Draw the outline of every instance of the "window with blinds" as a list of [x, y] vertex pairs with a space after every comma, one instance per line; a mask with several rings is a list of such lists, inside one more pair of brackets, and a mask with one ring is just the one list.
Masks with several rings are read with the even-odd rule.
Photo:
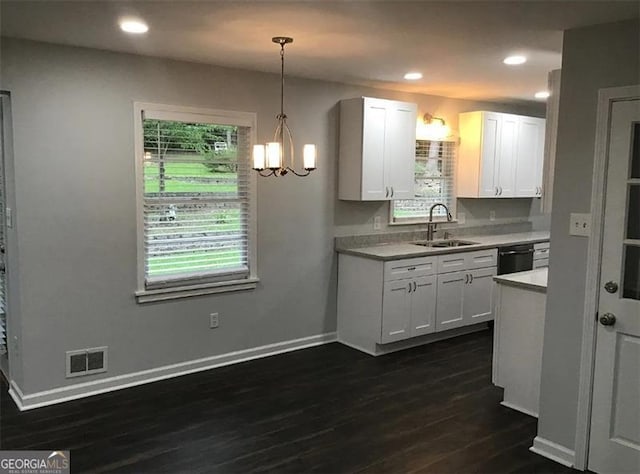
[[249, 159], [252, 136], [252, 126], [232, 112], [228, 117], [219, 112], [215, 114], [174, 112], [170, 110], [147, 110], [141, 110], [142, 147], [138, 146], [141, 157], [141, 215], [144, 289], [149, 290], [171, 287], [233, 281], [247, 279], [251, 274], [251, 253], [250, 231], [251, 221]]
[[[450, 210], [451, 214], [455, 216], [455, 156], [456, 146], [455, 142], [445, 141], [416, 140], [415, 180], [415, 198], [410, 200], [400, 200], [392, 201], [391, 209], [392, 223], [403, 223], [424, 222], [428, 220], [430, 207], [436, 203], [444, 203]], [[446, 219], [446, 213], [441, 206], [433, 210], [434, 219]]]

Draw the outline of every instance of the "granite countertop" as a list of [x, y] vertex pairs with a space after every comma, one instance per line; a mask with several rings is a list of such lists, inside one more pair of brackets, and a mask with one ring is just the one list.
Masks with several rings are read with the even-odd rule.
[[496, 276], [493, 277], [494, 281], [500, 284], [517, 287], [529, 290], [546, 293], [548, 274], [548, 268], [545, 267], [532, 270]]
[[458, 240], [476, 242], [475, 244], [466, 246], [441, 248], [425, 247], [408, 242], [379, 244], [367, 247], [349, 248], [336, 248], [336, 252], [380, 260], [395, 260], [400, 259], [462, 252], [492, 248], [508, 245], [543, 242], [549, 241], [549, 231], [536, 231], [495, 235], [467, 235], [454, 238]]

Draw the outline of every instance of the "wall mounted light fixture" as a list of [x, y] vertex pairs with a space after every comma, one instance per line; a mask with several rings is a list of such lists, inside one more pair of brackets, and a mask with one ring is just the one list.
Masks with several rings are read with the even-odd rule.
[[440, 117], [436, 117], [429, 113], [425, 113], [423, 117], [423, 125], [421, 133], [418, 132], [419, 138], [435, 141], [441, 141], [446, 139], [450, 134], [450, 127], [446, 123], [444, 119]]
[[302, 167], [304, 171], [296, 171], [295, 166], [293, 138], [291, 131], [287, 123], [287, 117], [284, 111], [284, 49], [285, 45], [293, 42], [293, 38], [287, 37], [273, 37], [271, 41], [280, 45], [281, 67], [281, 104], [280, 114], [276, 116], [277, 122], [273, 141], [265, 144], [255, 144], [253, 150], [253, 168], [262, 176], [283, 176], [290, 172], [299, 177], [308, 176], [316, 167], [316, 146], [312, 144], [305, 144], [303, 148]]

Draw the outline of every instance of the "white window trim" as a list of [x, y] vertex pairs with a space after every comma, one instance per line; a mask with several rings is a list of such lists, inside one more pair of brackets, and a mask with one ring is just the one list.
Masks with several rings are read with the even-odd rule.
[[135, 161], [137, 238], [137, 289], [134, 294], [138, 303], [143, 303], [169, 300], [202, 295], [255, 289], [259, 280], [257, 273], [257, 218], [256, 173], [249, 172], [249, 209], [248, 254], [249, 276], [242, 279], [200, 284], [187, 284], [158, 289], [148, 290], [145, 286], [144, 264], [145, 260], [144, 237], [144, 199], [143, 164], [144, 146], [142, 112], [145, 111], [157, 114], [167, 113], [174, 117], [179, 114], [202, 115], [202, 123], [220, 123], [239, 126], [250, 127], [250, 133], [251, 149], [256, 140], [256, 129], [257, 121], [256, 114], [252, 112], [243, 112], [169, 105], [134, 101], [134, 139]]
[[[433, 223], [440, 223], [457, 224], [457, 168], [458, 164], [457, 162], [458, 158], [456, 149], [455, 155], [454, 172], [453, 177], [452, 200], [452, 204], [449, 211], [453, 218], [449, 222], [445, 217], [439, 216], [434, 218]], [[426, 224], [429, 222], [428, 217], [422, 218], [406, 218], [399, 220], [394, 220], [394, 207], [395, 201], [391, 200], [389, 204], [389, 211], [388, 226], [398, 226], [411, 225]], [[457, 148], [458, 143], [454, 140], [441, 140], [445, 142], [453, 142]]]

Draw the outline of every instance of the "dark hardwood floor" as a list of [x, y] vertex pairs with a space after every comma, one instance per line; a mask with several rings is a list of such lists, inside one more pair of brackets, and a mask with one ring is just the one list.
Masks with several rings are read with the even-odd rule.
[[70, 449], [72, 472], [122, 472], [143, 473], [172, 472], [241, 473], [252, 472], [337, 473], [350, 472], [491, 473], [576, 473], [528, 451], [536, 432], [536, 419], [500, 406], [502, 391], [491, 384], [491, 333], [486, 331], [375, 358], [335, 343], [222, 368], [21, 413], [13, 404], [4, 381], [0, 398], [0, 441], [2, 449]]

